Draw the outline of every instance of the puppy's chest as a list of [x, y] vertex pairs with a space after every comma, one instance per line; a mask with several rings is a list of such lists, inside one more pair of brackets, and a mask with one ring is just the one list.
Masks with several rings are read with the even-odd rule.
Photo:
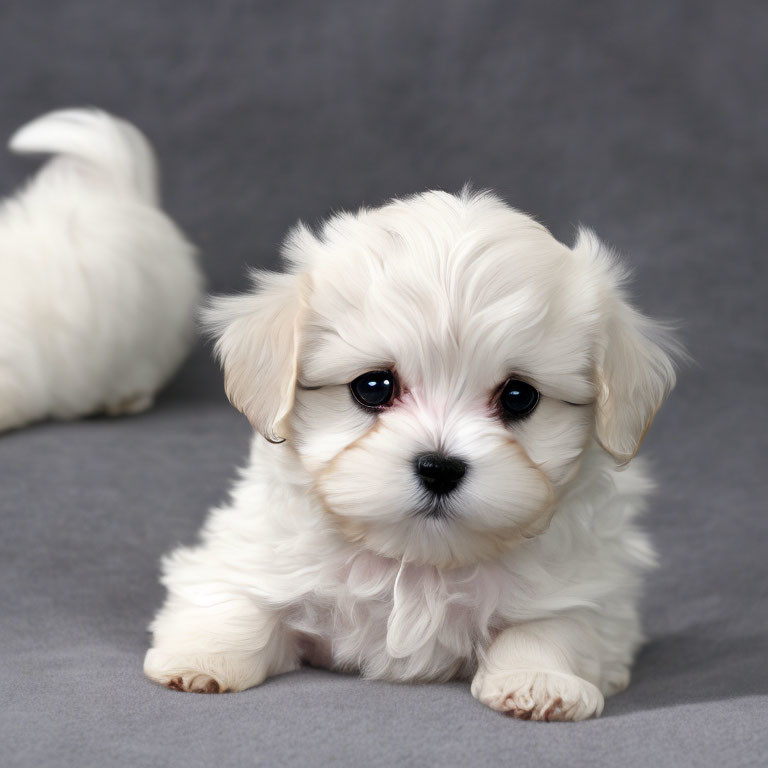
[[306, 660], [315, 665], [358, 671], [370, 677], [393, 680], [434, 679], [443, 680], [470, 674], [474, 668], [476, 649], [490, 639], [494, 631], [495, 583], [478, 572], [455, 577], [428, 566], [401, 565], [375, 556], [362, 556], [287, 609], [286, 622], [300, 633]]

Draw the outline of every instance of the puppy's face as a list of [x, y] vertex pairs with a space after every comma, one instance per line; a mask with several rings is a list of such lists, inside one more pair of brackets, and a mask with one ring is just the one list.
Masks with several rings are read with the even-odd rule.
[[[559, 243], [541, 226], [488, 195], [459, 197], [430, 193], [373, 211], [338, 217], [327, 225], [319, 239], [299, 229], [285, 248], [294, 270], [258, 288], [249, 311], [229, 299], [210, 312], [221, 335], [219, 350], [227, 370], [229, 395], [267, 436], [285, 436], [312, 477], [323, 508], [347, 538], [383, 555], [447, 567], [485, 560], [546, 529], [559, 494], [577, 472], [580, 458], [596, 426], [608, 449], [624, 462], [634, 454], [642, 432], [672, 380], [668, 360], [637, 324], [644, 322], [620, 300], [609, 263], [590, 236], [583, 237], [575, 252]], [[267, 373], [278, 393], [252, 392]], [[612, 376], [612, 353], [626, 370]]]

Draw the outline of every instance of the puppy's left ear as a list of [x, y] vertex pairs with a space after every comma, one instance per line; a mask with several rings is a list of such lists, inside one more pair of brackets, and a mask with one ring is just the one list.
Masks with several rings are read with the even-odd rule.
[[270, 442], [284, 442], [280, 425], [292, 409], [297, 375], [300, 330], [306, 310], [307, 276], [291, 272], [285, 273], [253, 272], [252, 277], [253, 287], [247, 294], [228, 297], [213, 297], [203, 315], [205, 329], [216, 339], [215, 352], [224, 371], [226, 393], [232, 404], [246, 416], [255, 428]]
[[599, 444], [622, 466], [628, 464], [638, 451], [641, 443], [663, 401], [674, 386], [676, 378], [672, 354], [683, 354], [665, 326], [642, 315], [627, 302], [622, 287], [628, 275], [614, 255], [590, 230], [580, 229], [573, 251], [591, 271], [597, 290], [600, 319], [595, 363], [597, 390], [595, 437]]

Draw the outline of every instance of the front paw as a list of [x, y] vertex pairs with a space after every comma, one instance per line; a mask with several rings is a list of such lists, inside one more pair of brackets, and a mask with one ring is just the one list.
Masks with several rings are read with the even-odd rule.
[[175, 691], [189, 691], [193, 693], [223, 693], [227, 691], [242, 691], [260, 683], [264, 680], [263, 664], [257, 655], [240, 653], [190, 653], [183, 651], [176, 652], [158, 648], [150, 648], [144, 660], [144, 674], [151, 680]]
[[547, 670], [525, 669], [489, 672], [480, 667], [472, 683], [471, 692], [478, 700], [490, 707], [519, 719], [574, 721], [581, 720], [602, 714], [604, 697], [596, 686], [577, 676], [567, 673]]
[[144, 672], [150, 679], [172, 690], [200, 693], [221, 693], [233, 689], [226, 679], [226, 671], [223, 667], [221, 656], [216, 654], [205, 655], [173, 654], [153, 648], [147, 652], [144, 664]]

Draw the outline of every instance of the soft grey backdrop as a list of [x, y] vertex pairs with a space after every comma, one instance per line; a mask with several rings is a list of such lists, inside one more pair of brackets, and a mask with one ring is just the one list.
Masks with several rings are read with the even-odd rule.
[[[146, 2], [109, 0], [5, 1], [0, 7], [0, 136], [51, 107], [94, 104], [131, 118], [151, 137], [162, 161], [166, 206], [198, 244], [214, 291], [242, 289], [245, 265], [274, 265], [281, 236], [298, 217], [314, 223], [328, 212], [430, 187], [457, 190], [466, 180], [495, 189], [569, 242], [578, 221], [592, 226], [636, 265], [636, 300], [649, 312], [682, 320], [682, 335], [697, 364], [684, 369], [679, 387], [657, 420], [644, 450], [656, 463], [660, 487], [647, 519], [663, 556], [663, 567], [651, 580], [645, 607], [650, 642], [639, 658], [631, 689], [608, 702], [603, 720], [576, 725], [542, 725], [509, 721], [474, 702], [465, 685], [395, 686], [309, 670], [270, 681], [259, 689], [221, 697], [182, 695], [153, 686], [140, 675], [146, 625], [162, 596], [156, 581], [158, 556], [176, 543], [191, 540], [209, 505], [220, 501], [248, 442], [248, 425], [223, 400], [218, 374], [201, 345], [156, 409], [137, 418], [42, 425], [0, 438], [0, 740], [2, 765], [473, 765], [765, 765], [768, 760], [768, 599], [766, 264], [768, 5], [763, 2], [516, 2], [506, 1]], [[0, 153], [0, 187], [8, 193], [35, 165]]]

